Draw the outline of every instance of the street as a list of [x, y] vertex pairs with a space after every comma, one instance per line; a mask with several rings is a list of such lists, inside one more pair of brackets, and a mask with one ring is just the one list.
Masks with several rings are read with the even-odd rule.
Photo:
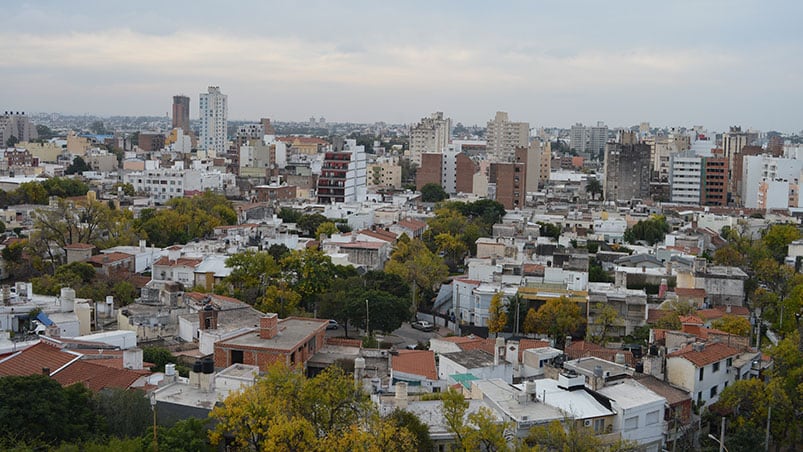
[[[439, 331], [427, 332], [417, 330], [411, 327], [409, 322], [405, 322], [399, 329], [388, 335], [384, 335], [380, 333], [375, 334], [378, 341], [383, 341], [393, 343], [398, 348], [403, 348], [408, 345], [415, 345], [421, 342], [425, 344], [433, 337], [440, 337]], [[325, 334], [329, 337], [344, 337], [345, 331], [342, 326], [335, 330], [327, 330]], [[356, 338], [364, 335], [364, 331], [353, 328], [349, 328], [349, 337]], [[443, 335], [447, 334], [447, 330], [442, 329]]]

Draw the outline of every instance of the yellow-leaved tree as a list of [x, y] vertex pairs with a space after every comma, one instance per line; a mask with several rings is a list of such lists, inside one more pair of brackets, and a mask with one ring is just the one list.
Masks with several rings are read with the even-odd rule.
[[504, 293], [500, 291], [495, 294], [490, 301], [489, 312], [489, 319], [488, 324], [489, 332], [496, 334], [496, 335], [504, 329], [508, 321], [508, 317], [506, 305], [503, 302]]

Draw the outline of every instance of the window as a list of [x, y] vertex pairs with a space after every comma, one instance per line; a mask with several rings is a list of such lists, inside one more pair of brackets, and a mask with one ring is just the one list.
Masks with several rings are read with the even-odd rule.
[[699, 371], [699, 381], [702, 381], [704, 377], [704, 368], [700, 368]]
[[731, 358], [727, 358], [726, 362], [726, 366], [731, 368], [732, 364], [733, 359]]
[[231, 364], [235, 364], [238, 363], [242, 364], [243, 362], [243, 351], [241, 350], [231, 350], [230, 352]]
[[594, 432], [597, 434], [603, 433], [604, 429], [604, 419], [595, 419], [594, 422]]
[[647, 413], [646, 418], [646, 425], [653, 425], [659, 422], [659, 411], [657, 410]]
[[638, 416], [634, 416], [629, 418], [625, 419], [624, 424], [624, 429], [625, 431], [629, 431], [634, 430], [638, 428]]
[[698, 392], [697, 395], [697, 402], [700, 403], [702, 402], [702, 392]]
[[715, 362], [714, 364], [713, 362], [713, 367], [712, 371], [714, 372], [718, 372], [720, 367], [720, 362]]
[[712, 398], [716, 396], [718, 392], [718, 386], [715, 386], [710, 389], [710, 398]]

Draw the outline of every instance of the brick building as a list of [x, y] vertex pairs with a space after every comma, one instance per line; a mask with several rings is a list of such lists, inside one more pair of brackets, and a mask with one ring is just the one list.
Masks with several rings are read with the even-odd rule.
[[307, 363], [313, 355], [323, 347], [325, 339], [325, 333], [328, 320], [324, 319], [299, 318], [293, 317], [279, 320], [277, 314], [271, 312], [260, 318], [259, 328], [250, 331], [215, 343], [214, 350], [215, 368], [224, 368], [238, 363], [258, 366], [261, 371], [266, 371], [271, 364], [278, 362], [282, 362], [289, 367], [298, 367], [305, 368]]

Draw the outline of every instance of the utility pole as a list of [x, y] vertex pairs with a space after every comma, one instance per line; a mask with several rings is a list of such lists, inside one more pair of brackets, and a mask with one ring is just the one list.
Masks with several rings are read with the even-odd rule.
[[369, 312], [369, 303], [368, 299], [365, 300], [366, 310], [366, 332], [368, 337], [370, 338], [370, 331]]
[[725, 452], [725, 446], [724, 442], [725, 440], [725, 424], [726, 420], [724, 416], [722, 416], [721, 421], [721, 428], [719, 446], [719, 452]]
[[765, 437], [765, 450], [769, 451], [770, 430], [771, 416], [772, 407], [771, 402], [768, 407], [768, 412], [766, 428]]

